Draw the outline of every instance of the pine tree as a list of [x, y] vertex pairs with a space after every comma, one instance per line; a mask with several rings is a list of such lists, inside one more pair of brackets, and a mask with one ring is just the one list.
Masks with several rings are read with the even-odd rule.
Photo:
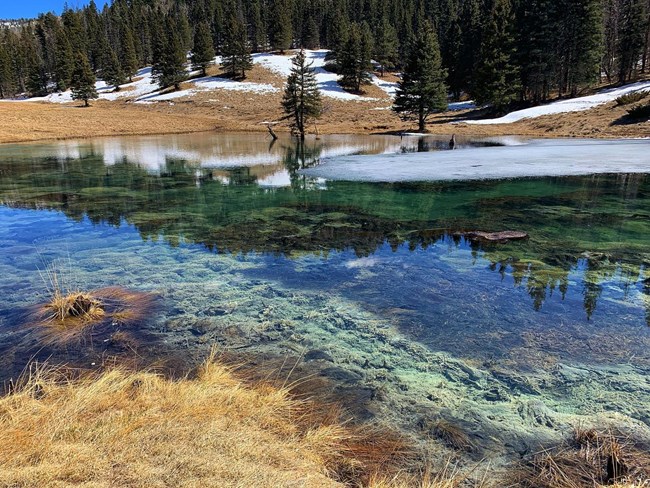
[[514, 17], [510, 0], [495, 0], [489, 17], [487, 21], [482, 43], [480, 60], [476, 72], [472, 94], [476, 102], [480, 104], [489, 104], [498, 111], [502, 110], [509, 104], [517, 99], [520, 93], [519, 75], [515, 57], [516, 53], [514, 34]]
[[559, 71], [558, 86], [560, 94], [568, 93], [576, 97], [579, 87], [591, 85], [599, 79], [603, 43], [602, 12], [601, 0], [564, 0], [560, 2], [561, 21], [558, 29], [559, 33], [555, 39], [558, 49], [557, 59], [556, 63]]
[[166, 25], [166, 36], [160, 61], [154, 67], [154, 78], [161, 87], [168, 87], [173, 86], [175, 90], [180, 90], [180, 83], [187, 79], [187, 73], [185, 69], [186, 58], [186, 53], [181, 40], [175, 31], [174, 27], [175, 23], [173, 17], [168, 15]]
[[418, 130], [423, 133], [426, 129], [426, 121], [431, 114], [447, 110], [447, 88], [444, 82], [446, 74], [441, 65], [441, 58], [437, 36], [432, 25], [427, 22], [420, 25], [416, 39], [412, 42], [395, 98], [393, 109], [404, 120], [418, 120]]
[[367, 36], [366, 29], [362, 29], [358, 24], [353, 24], [350, 30], [349, 36], [337, 59], [340, 79], [339, 82], [343, 87], [354, 92], [359, 93], [363, 85], [370, 84], [371, 79], [370, 72], [372, 68], [370, 56], [372, 44]]
[[305, 138], [305, 127], [309, 120], [320, 117], [322, 110], [322, 105], [320, 91], [318, 87], [314, 70], [311, 63], [307, 62], [304, 50], [301, 50], [293, 59], [291, 72], [287, 80], [283, 98], [282, 105], [287, 118], [291, 119], [291, 125], [293, 130], [297, 132], [303, 141]]
[[82, 53], [77, 53], [71, 84], [72, 92], [72, 98], [75, 100], [83, 100], [86, 107], [89, 107], [89, 100], [99, 98], [95, 87], [96, 79], [86, 55]]
[[619, 66], [619, 82], [624, 83], [632, 78], [643, 51], [646, 33], [646, 25], [647, 20], [644, 8], [644, 0], [622, 0], [621, 4], [619, 22], [618, 54]]
[[126, 77], [131, 81], [133, 76], [137, 73], [138, 67], [138, 59], [133, 34], [128, 25], [124, 24], [120, 32], [121, 35], [120, 40], [121, 51], [120, 52], [120, 63]]
[[443, 64], [448, 70], [448, 76], [447, 81], [450, 90], [456, 100], [460, 98], [464, 83], [462, 70], [459, 65], [459, 61], [462, 54], [463, 45], [463, 35], [461, 25], [460, 12], [460, 8], [456, 0], [448, 0], [446, 5], [448, 17], [445, 22], [446, 26], [443, 35], [444, 42], [441, 46], [441, 52]]
[[126, 77], [123, 72], [117, 56], [114, 50], [108, 46], [107, 46], [102, 64], [101, 74], [104, 81], [109, 85], [113, 86], [116, 92], [120, 90], [120, 86], [126, 82]]
[[7, 37], [5, 33], [0, 32], [0, 98], [6, 98], [14, 93], [14, 85], [12, 67], [11, 59], [9, 51], [7, 48]]
[[249, 17], [251, 36], [252, 48], [254, 52], [260, 52], [265, 50], [268, 44], [266, 30], [262, 8], [259, 0], [254, 0], [250, 8]]
[[396, 68], [399, 58], [399, 42], [396, 29], [390, 23], [387, 16], [384, 16], [380, 27], [376, 36], [375, 53], [374, 57], [380, 65], [381, 75], [384, 76], [385, 72]]
[[272, 0], [271, 17], [272, 21], [269, 26], [270, 28], [270, 35], [271, 45], [274, 50], [278, 50], [282, 53], [291, 47], [293, 38], [292, 19], [292, 12], [289, 0]]
[[469, 91], [474, 84], [475, 68], [478, 66], [480, 58], [481, 42], [483, 30], [483, 19], [480, 0], [465, 0], [462, 5], [460, 17], [460, 21], [462, 28], [462, 34], [461, 49], [459, 58], [455, 60], [457, 75], [460, 81], [459, 84], [464, 90]]
[[192, 47], [192, 43], [193, 39], [192, 32], [186, 10], [187, 9], [181, 6], [175, 16], [177, 19], [176, 26], [175, 30], [181, 44], [183, 51], [186, 52], [190, 51]]
[[228, 29], [226, 29], [222, 51], [222, 69], [229, 75], [241, 79], [245, 79], [246, 75], [246, 71], [252, 69], [252, 61], [246, 28], [242, 20], [233, 15], [230, 19]]
[[303, 44], [305, 48], [310, 49], [318, 49], [320, 46], [320, 38], [319, 27], [314, 17], [311, 15], [307, 21], [305, 29], [305, 33], [303, 37]]
[[45, 66], [40, 58], [34, 58], [29, 66], [27, 75], [26, 88], [32, 97], [38, 97], [47, 95], [47, 84], [48, 78], [45, 70]]
[[74, 54], [70, 43], [63, 28], [59, 28], [56, 33], [55, 48], [55, 55], [56, 63], [54, 71], [54, 77], [58, 91], [65, 91], [69, 85], [71, 80], [74, 67]]
[[205, 77], [206, 75], [206, 69], [213, 61], [216, 54], [215, 53], [208, 24], [202, 21], [197, 27], [194, 38], [194, 45], [192, 53], [192, 65], [194, 69], [200, 69]]
[[557, 2], [550, 0], [530, 0], [520, 5], [519, 17], [518, 62], [521, 68], [522, 98], [535, 103], [544, 102], [550, 95], [551, 89], [556, 85], [557, 73], [557, 46], [553, 44], [554, 40], [554, 32], [560, 28], [560, 16], [556, 8]]

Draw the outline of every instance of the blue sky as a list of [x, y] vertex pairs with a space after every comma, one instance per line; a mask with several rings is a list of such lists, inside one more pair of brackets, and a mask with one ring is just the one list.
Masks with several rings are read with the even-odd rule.
[[[60, 15], [66, 0], [0, 0], [0, 19], [6, 19], [29, 18], [35, 17], [40, 13], [52, 11]], [[90, 0], [68, 0], [67, 3], [72, 8], [82, 7], [90, 2]], [[104, 4], [109, 3], [109, 0], [94, 0], [100, 10]]]

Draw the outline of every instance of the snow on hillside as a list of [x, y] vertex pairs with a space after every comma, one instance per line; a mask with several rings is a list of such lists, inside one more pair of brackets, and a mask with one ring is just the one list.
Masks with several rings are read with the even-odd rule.
[[[315, 70], [317, 83], [323, 95], [342, 100], [367, 101], [374, 101], [378, 99], [358, 95], [346, 92], [338, 83], [338, 75], [330, 72], [325, 69], [325, 60], [328, 50], [305, 50], [307, 59]], [[284, 56], [264, 53], [252, 55], [254, 63], [258, 64], [280, 75], [284, 78], [288, 77], [290, 73], [292, 65], [292, 56]], [[382, 85], [377, 84], [389, 94], [391, 94], [388, 90], [393, 88], [387, 82]]]
[[650, 90], [650, 81], [644, 81], [620, 87], [603, 90], [594, 95], [554, 102], [549, 104], [530, 108], [513, 112], [499, 118], [470, 121], [465, 122], [469, 124], [502, 124], [513, 123], [525, 119], [534, 118], [542, 116], [562, 113], [583, 111], [588, 110], [613, 101], [620, 96], [639, 91]]
[[[100, 100], [114, 101], [119, 99], [134, 98], [144, 95], [159, 89], [159, 87], [152, 79], [151, 67], [140, 69], [134, 77], [134, 82], [122, 85], [120, 91], [115, 92], [113, 87], [100, 80], [96, 82], [96, 88]], [[53, 93], [43, 97], [25, 98], [18, 101], [41, 101], [55, 103], [68, 103], [73, 101], [71, 90], [64, 91], [66, 92]]]
[[272, 85], [247, 82], [239, 82], [219, 77], [205, 77], [192, 80], [189, 82], [193, 85], [191, 88], [162, 94], [156, 93], [138, 98], [135, 103], [149, 103], [161, 101], [167, 101], [185, 97], [191, 97], [200, 92], [215, 90], [219, 90], [242, 91], [256, 93], [271, 93], [280, 91]]

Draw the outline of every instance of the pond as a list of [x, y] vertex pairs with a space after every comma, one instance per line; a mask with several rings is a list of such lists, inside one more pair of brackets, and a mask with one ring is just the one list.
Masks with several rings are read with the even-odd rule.
[[[431, 150], [431, 159], [446, 153], [446, 139], [385, 136], [324, 136], [297, 146], [286, 138], [273, 143], [258, 134], [197, 135], [122, 138], [0, 146], [0, 378], [5, 382], [17, 377], [30, 360], [64, 361], [90, 368], [104, 365], [114, 353], [202, 358], [211, 347], [258, 365], [261, 357], [298, 366], [299, 373], [322, 378], [337, 398], [350, 405], [357, 420], [371, 420], [401, 428], [423, 442], [434, 442], [439, 454], [507, 462], [563, 439], [575, 425], [613, 425], [650, 440], [650, 176], [643, 173], [555, 176], [466, 181], [347, 182], [344, 174], [328, 180], [309, 170], [323, 161], [365, 154], [366, 166], [389, 155]], [[73, 288], [90, 290], [116, 286], [156, 294], [156, 307], [136, 323], [128, 345], [116, 340], [123, 324], [113, 322], [75, 344], [50, 344], [27, 325], [30, 308], [48, 299], [47, 272], [53, 265]], [[435, 436], [435, 421], [444, 419], [468, 434], [473, 448], [464, 452]], [[506, 150], [521, 140], [460, 140], [457, 153]], [[510, 230], [528, 234], [526, 239], [494, 242], [472, 237], [474, 231], [495, 232]]]

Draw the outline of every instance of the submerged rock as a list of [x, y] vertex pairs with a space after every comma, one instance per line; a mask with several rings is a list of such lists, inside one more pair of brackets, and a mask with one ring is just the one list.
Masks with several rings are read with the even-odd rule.
[[453, 235], [464, 237], [469, 240], [472, 241], [496, 242], [501, 243], [517, 240], [527, 239], [529, 236], [526, 232], [520, 231], [504, 231], [496, 232], [472, 231], [471, 232], [457, 233]]

